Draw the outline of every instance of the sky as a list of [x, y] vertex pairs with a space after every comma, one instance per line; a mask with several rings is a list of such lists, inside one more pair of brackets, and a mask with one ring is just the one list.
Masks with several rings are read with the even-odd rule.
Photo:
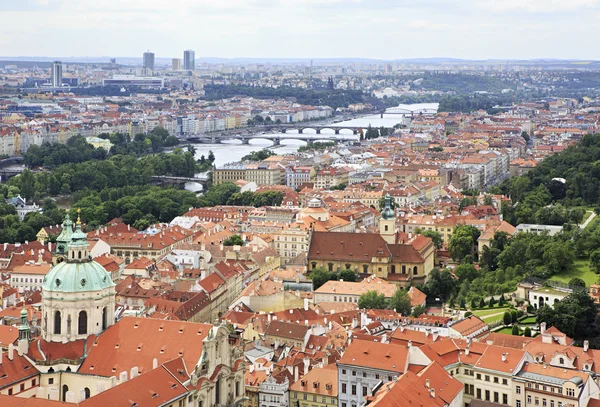
[[184, 49], [195, 49], [196, 57], [251, 58], [368, 58], [388, 60], [433, 57], [447, 57], [469, 59], [525, 59], [548, 58], [573, 59], [600, 59], [597, 28], [600, 20], [600, 0], [0, 0], [0, 56], [92, 57], [138, 57], [147, 49], [164, 58], [181, 57]]

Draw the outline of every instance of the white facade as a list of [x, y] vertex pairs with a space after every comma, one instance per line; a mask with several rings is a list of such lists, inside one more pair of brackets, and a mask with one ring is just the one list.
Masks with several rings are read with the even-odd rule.
[[259, 407], [285, 407], [289, 406], [289, 383], [286, 377], [284, 383], [278, 384], [274, 378], [271, 376], [259, 385]]

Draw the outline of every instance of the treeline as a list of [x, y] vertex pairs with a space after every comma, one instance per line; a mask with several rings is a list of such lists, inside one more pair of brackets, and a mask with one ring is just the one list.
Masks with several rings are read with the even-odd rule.
[[411, 85], [411, 89], [420, 89], [433, 91], [452, 92], [459, 94], [469, 94], [480, 91], [495, 92], [499, 92], [506, 88], [516, 88], [513, 82], [503, 80], [495, 77], [484, 75], [455, 74], [426, 72], [423, 76], [416, 79], [423, 79], [417, 83], [413, 82]]
[[335, 109], [342, 107], [346, 107], [350, 104], [365, 102], [366, 98], [362, 91], [356, 90], [316, 89], [306, 89], [288, 86], [281, 86], [276, 88], [242, 85], [220, 85], [210, 84], [204, 86], [205, 95], [204, 99], [209, 100], [217, 100], [241, 95], [251, 97], [262, 99], [280, 99], [294, 97], [299, 104], [318, 106], [329, 106]]
[[23, 160], [24, 164], [30, 167], [39, 167], [52, 168], [69, 163], [78, 163], [90, 160], [105, 160], [109, 152], [101, 148], [95, 148], [90, 144], [86, 140], [83, 136], [75, 136], [68, 139], [65, 144], [60, 143], [37, 145], [31, 145], [23, 155]]
[[476, 94], [460, 94], [458, 95], [445, 95], [440, 98], [438, 110], [440, 112], [460, 112], [467, 113], [479, 110], [484, 110], [490, 113], [498, 113], [494, 107], [495, 106], [511, 105], [513, 100], [512, 94], [506, 94], [498, 96], [494, 95]]
[[222, 183], [224, 184], [215, 185], [199, 198], [198, 206], [203, 207], [210, 207], [218, 205], [226, 205], [253, 206], [257, 207], [264, 206], [280, 206], [283, 200], [284, 196], [283, 192], [279, 191], [267, 191], [255, 193], [250, 191], [240, 192], [240, 188], [233, 183]]
[[263, 149], [258, 151], [254, 151], [242, 157], [242, 161], [262, 161], [276, 154], [271, 150], [267, 149]]
[[108, 134], [104, 133], [99, 135], [100, 138], [109, 140], [113, 145], [110, 150], [111, 155], [124, 154], [133, 154], [140, 155], [159, 151], [166, 147], [173, 147], [179, 144], [179, 138], [169, 135], [168, 131], [161, 127], [157, 127], [147, 134], [140, 133], [135, 135], [132, 140], [129, 134], [119, 133]]
[[600, 134], [585, 136], [580, 143], [569, 147], [560, 153], [547, 157], [534, 168], [525, 174], [505, 181], [499, 186], [499, 192], [509, 195], [515, 205], [518, 201], [520, 206], [531, 194], [548, 196], [551, 203], [561, 203], [565, 206], [600, 206]]
[[321, 151], [335, 146], [337, 145], [337, 142], [333, 141], [329, 142], [330, 141], [324, 142], [326, 141], [317, 141], [315, 142], [309, 141], [305, 144], [307, 145], [302, 145], [298, 148], [297, 152], [305, 152], [313, 150]]

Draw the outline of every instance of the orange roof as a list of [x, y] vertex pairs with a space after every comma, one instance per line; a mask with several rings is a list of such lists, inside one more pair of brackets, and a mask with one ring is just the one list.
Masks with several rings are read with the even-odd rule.
[[328, 365], [323, 368], [314, 368], [300, 380], [290, 386], [290, 390], [332, 397], [338, 397], [338, 368], [334, 365]]
[[79, 373], [110, 377], [137, 366], [141, 374], [151, 370], [155, 357], [160, 364], [182, 356], [189, 370], [193, 369], [199, 361], [202, 350], [202, 340], [207, 336], [212, 325], [175, 321], [168, 321], [144, 318], [126, 317], [111, 327], [99, 336], [94, 343], [89, 355], [79, 369]]
[[367, 367], [371, 368], [400, 373], [405, 372], [408, 362], [408, 348], [403, 346], [358, 340], [354, 340], [347, 348], [339, 363], [347, 365]]

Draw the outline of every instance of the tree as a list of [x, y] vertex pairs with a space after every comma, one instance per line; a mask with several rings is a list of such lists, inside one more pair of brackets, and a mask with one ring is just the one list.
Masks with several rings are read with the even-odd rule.
[[522, 336], [527, 337], [531, 337], [532, 335], [532, 334], [531, 330], [529, 326], [528, 326], [526, 327], [525, 327], [524, 331], [524, 335]]
[[424, 305], [418, 305], [418, 306], [414, 308], [411, 315], [413, 318], [417, 318], [424, 314], [427, 310], [426, 306]]
[[493, 204], [493, 200], [491, 195], [486, 194], [484, 198], [484, 205], [489, 206], [491, 206]]
[[415, 231], [415, 233], [423, 235], [423, 236], [431, 238], [434, 245], [437, 250], [441, 249], [443, 245], [443, 239], [441, 233], [438, 232], [433, 230], [423, 230], [419, 228]]
[[491, 296], [488, 303], [489, 307], [489, 308], [493, 308], [496, 302], [495, 301], [494, 297], [492, 296]]
[[379, 294], [376, 290], [372, 290], [362, 294], [359, 298], [358, 305], [360, 309], [385, 309], [387, 304], [386, 305], [386, 300], [384, 294]]
[[348, 269], [344, 270], [342, 270], [339, 274], [339, 279], [345, 281], [352, 282], [356, 282], [357, 280], [357, 275], [355, 271]]
[[512, 330], [512, 335], [518, 336], [522, 335], [521, 334], [519, 327], [517, 325], [513, 325]]
[[591, 253], [590, 258], [590, 267], [596, 274], [600, 274], [600, 249], [597, 249]]
[[484, 308], [485, 306], [485, 300], [482, 298], [481, 297], [479, 304], [479, 308]]
[[477, 307], [480, 305], [477, 301], [475, 297], [474, 296], [471, 300], [471, 305], [470, 303], [471, 309], [479, 308]]
[[570, 337], [578, 339], [596, 334], [595, 322], [597, 314], [597, 307], [587, 290], [577, 287], [576, 286], [572, 293], [559, 302], [553, 304], [553, 309], [546, 305], [537, 311], [537, 322], [546, 322], [549, 326], [553, 326]]
[[411, 314], [412, 307], [410, 298], [407, 291], [403, 289], [398, 289], [391, 298], [390, 303], [390, 308], [394, 309], [397, 312], [403, 315], [403, 316], [407, 316]]
[[323, 268], [314, 268], [309, 275], [309, 276], [313, 283], [313, 289], [316, 290], [328, 281], [337, 279], [336, 278], [335, 274], [330, 272]]
[[19, 187], [20, 191], [20, 195], [24, 198], [28, 200], [32, 199], [35, 195], [35, 179], [33, 173], [26, 168], [18, 178], [20, 183]]
[[455, 268], [455, 273], [459, 278], [459, 282], [462, 282], [466, 280], [471, 281], [478, 277], [478, 272], [473, 264], [462, 264]]
[[522, 131], [521, 136], [526, 142], [529, 142], [530, 138], [528, 133], [526, 131]]
[[506, 301], [504, 297], [504, 295], [503, 293], [499, 299], [498, 304], [499, 307], [503, 307], [505, 305]]
[[232, 246], [236, 245], [243, 246], [245, 243], [241, 236], [236, 234], [237, 235], [233, 235], [226, 239], [223, 243], [224, 246]]
[[479, 230], [473, 226], [469, 225], [458, 225], [454, 230], [450, 239], [448, 247], [450, 254], [455, 261], [461, 261], [466, 256], [474, 253], [474, 248], [477, 240], [480, 234]]
[[504, 325], [509, 325], [512, 323], [512, 319], [511, 314], [510, 312], [506, 311], [503, 316], [503, 321]]
[[576, 277], [575, 277], [571, 279], [568, 284], [570, 289], [571, 288], [574, 289], [575, 287], [586, 288], [586, 284], [584, 280], [580, 278]]
[[431, 300], [441, 301], [444, 302], [453, 294], [455, 294], [457, 283], [451, 273], [447, 270], [440, 271], [438, 268], [434, 268], [430, 273], [428, 282], [423, 286], [423, 290]]
[[454, 309], [455, 307], [455, 301], [456, 301], [454, 296], [451, 296], [448, 302], [448, 306], [450, 309]]
[[516, 310], [512, 310], [511, 313], [511, 321], [513, 324], [517, 323], [518, 319], [518, 314]]
[[461, 297], [460, 302], [460, 308], [462, 309], [466, 309], [466, 305], [465, 298], [463, 297]]

